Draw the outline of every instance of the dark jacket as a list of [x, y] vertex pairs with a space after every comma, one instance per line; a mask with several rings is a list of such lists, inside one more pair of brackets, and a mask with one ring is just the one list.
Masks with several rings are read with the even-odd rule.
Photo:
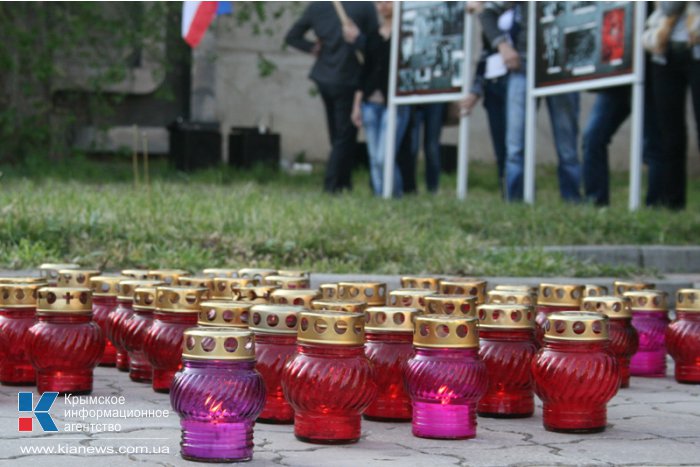
[[341, 2], [347, 14], [355, 23], [362, 33], [356, 44], [349, 44], [343, 39], [341, 23], [332, 2], [323, 2], [312, 2], [288, 32], [285, 41], [288, 45], [305, 52], [311, 52], [315, 43], [305, 38], [306, 33], [311, 30], [321, 42], [321, 47], [319, 55], [309, 75], [311, 79], [319, 83], [335, 85], [340, 85], [356, 88], [361, 67], [355, 51], [364, 51], [365, 47], [362, 38], [367, 36], [370, 31], [375, 31], [379, 28], [376, 8], [372, 2]]
[[385, 40], [377, 30], [369, 33], [366, 40], [365, 61], [359, 77], [358, 89], [363, 92], [363, 100], [367, 100], [376, 90], [380, 91], [386, 103], [388, 99], [388, 84], [389, 78], [391, 38]]
[[[515, 48], [523, 57], [527, 55], [527, 44], [528, 6], [528, 2], [485, 2], [483, 10], [479, 17], [483, 32], [493, 48], [496, 49], [501, 42], [511, 39]], [[505, 33], [498, 28], [498, 19], [508, 8], [515, 8], [516, 12], [514, 20], [514, 26], [510, 33]], [[509, 39], [509, 35], [513, 37]]]

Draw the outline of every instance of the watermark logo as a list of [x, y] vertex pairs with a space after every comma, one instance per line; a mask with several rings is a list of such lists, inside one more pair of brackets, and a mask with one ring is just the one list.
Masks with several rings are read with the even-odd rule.
[[[33, 401], [33, 393], [29, 392], [18, 392], [18, 411], [21, 413], [29, 413], [35, 416], [41, 427], [42, 431], [49, 432], [55, 432], [59, 431], [50, 414], [48, 413], [58, 396], [58, 392], [46, 392], [41, 395], [35, 407]], [[29, 432], [33, 431], [33, 420], [32, 416], [26, 417], [19, 416], [18, 421], [18, 431], [23, 432]]]

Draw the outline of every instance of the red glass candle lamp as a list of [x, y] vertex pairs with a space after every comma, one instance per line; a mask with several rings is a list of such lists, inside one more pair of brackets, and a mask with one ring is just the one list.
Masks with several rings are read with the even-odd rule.
[[321, 299], [312, 300], [311, 307], [314, 310], [340, 311], [352, 313], [362, 313], [366, 310], [368, 306], [366, 302], [358, 300], [345, 300], [337, 299], [333, 300]]
[[387, 295], [387, 287], [386, 283], [380, 282], [339, 282], [338, 285], [337, 299], [345, 301], [349, 300], [353, 300], [365, 302], [369, 306], [382, 306], [386, 305]]
[[242, 302], [235, 302], [231, 300], [206, 300], [201, 303], [201, 309], [198, 320], [198, 326], [229, 327], [248, 328], [250, 320], [250, 310], [253, 304]]
[[277, 275], [281, 276], [294, 277], [302, 277], [310, 279], [311, 275], [308, 270], [296, 269], [281, 269], [277, 271]]
[[425, 313], [430, 314], [436, 314], [452, 316], [476, 317], [477, 297], [466, 295], [448, 295], [436, 294], [425, 297]]
[[655, 377], [666, 377], [666, 353], [665, 336], [669, 321], [668, 314], [667, 293], [659, 290], [648, 289], [644, 290], [627, 292], [623, 296], [629, 299], [632, 313], [632, 326], [636, 329], [639, 336], [639, 346], [637, 351], [632, 357], [630, 363], [630, 372], [631, 376]]
[[265, 399], [265, 388], [261, 376], [255, 369], [255, 345], [251, 331], [241, 329], [208, 327], [204, 328], [192, 328], [185, 331], [182, 352], [183, 368], [175, 375], [170, 396], [172, 408], [179, 414], [182, 432], [181, 455], [186, 460], [209, 462], [229, 462], [250, 460], [253, 455], [253, 430], [255, 419], [262, 410]]
[[37, 311], [38, 321], [27, 332], [27, 347], [29, 359], [36, 370], [37, 378], [37, 389], [39, 393], [53, 391], [61, 393], [88, 394], [93, 390], [93, 370], [100, 360], [104, 351], [104, 337], [99, 327], [92, 319], [92, 303], [90, 290], [86, 288], [78, 288], [44, 287], [37, 291]]
[[487, 304], [479, 306], [478, 313], [480, 346], [479, 353], [486, 366], [488, 377], [488, 388], [486, 393], [479, 401], [477, 411], [480, 416], [498, 418], [521, 418], [533, 416], [534, 408], [534, 397], [531, 367], [532, 359], [538, 349], [534, 336], [535, 314], [532, 306], [505, 304]]
[[337, 299], [338, 291], [338, 283], [327, 283], [325, 284], [320, 284], [319, 288], [321, 295], [321, 299], [328, 300], [332, 300]]
[[249, 286], [233, 287], [233, 295], [232, 299], [235, 301], [242, 301], [257, 304], [266, 304], [270, 303], [271, 293], [280, 288], [278, 285], [260, 285], [258, 286]]
[[115, 349], [115, 364], [117, 369], [121, 371], [128, 372], [130, 367], [129, 364], [128, 353], [123, 342], [125, 329], [124, 322], [132, 316], [134, 312], [133, 307], [133, 302], [135, 290], [139, 287], [143, 287], [154, 286], [162, 284], [159, 280], [143, 280], [129, 279], [120, 281], [117, 286], [117, 307], [113, 311], [109, 313], [106, 319], [106, 337], [111, 342]]
[[421, 289], [430, 290], [436, 293], [439, 292], [441, 282], [442, 278], [438, 277], [410, 276], [402, 276], [400, 279], [401, 288], [408, 289]]
[[238, 270], [238, 277], [244, 278], [255, 279], [262, 283], [267, 276], [273, 275], [277, 275], [278, 271], [274, 269], [264, 268], [243, 268]]
[[143, 383], [150, 383], [152, 380], [152, 368], [145, 352], [144, 348], [146, 335], [153, 323], [153, 316], [155, 308], [155, 304], [156, 286], [151, 286], [147, 287], [136, 287], [133, 294], [133, 305], [132, 303], [133, 314], [123, 321], [123, 345], [128, 354], [129, 366], [129, 376], [132, 381]]
[[39, 273], [41, 278], [50, 286], [56, 286], [58, 281], [59, 273], [60, 270], [71, 269], [79, 269], [80, 265], [72, 263], [44, 263], [39, 266]]
[[179, 283], [179, 279], [184, 276], [186, 277], [190, 274], [188, 271], [180, 269], [155, 269], [153, 270], [149, 270], [148, 274], [147, 279], [151, 280], [155, 280], [161, 283], [171, 286], [177, 286]]
[[497, 304], [520, 305], [534, 308], [537, 304], [537, 292], [532, 292], [529, 287], [524, 288], [514, 289], [495, 289], [487, 292], [486, 303], [489, 304]]
[[[117, 288], [120, 281], [128, 279], [122, 276], [94, 276], [89, 279], [89, 284], [92, 294], [93, 319], [100, 327], [104, 336], [107, 336], [107, 323], [109, 316], [117, 309]], [[116, 349], [109, 339], [105, 339], [105, 349], [100, 364], [102, 366], [115, 366], [116, 362]]]
[[620, 375], [617, 360], [609, 346], [608, 319], [605, 315], [598, 313], [574, 312], [561, 312], [547, 315], [544, 324], [544, 347], [538, 351], [532, 362], [532, 368], [535, 384], [535, 392], [543, 402], [543, 422], [545, 430], [568, 433], [591, 433], [600, 432], [605, 429], [607, 420], [607, 403], [616, 393], [620, 384]]
[[255, 286], [259, 285], [259, 281], [257, 279], [232, 277], [217, 277], [213, 279], [212, 299], [221, 299], [234, 300], [234, 292], [236, 288]]
[[90, 278], [100, 275], [101, 271], [94, 269], [74, 269], [62, 269], [58, 271], [57, 286], [60, 287], [84, 287], [89, 288], [89, 284]]
[[209, 298], [209, 290], [205, 288], [197, 288], [174, 286], [157, 286], [156, 291], [156, 303], [153, 323], [146, 333], [143, 349], [153, 369], [152, 384], [153, 390], [157, 392], [169, 392], [174, 375], [182, 366], [181, 347], [185, 330], [196, 326], [201, 308], [201, 303]]
[[282, 275], [276, 274], [278, 275], [270, 275], [264, 278], [263, 283], [267, 285], [278, 285], [282, 289], [292, 290], [297, 289], [308, 289], [310, 286], [310, 278], [303, 276], [294, 276]]
[[629, 388], [630, 374], [630, 364], [631, 358], [637, 351], [639, 344], [639, 335], [631, 323], [632, 317], [629, 300], [623, 297], [611, 296], [600, 296], [598, 297], [587, 297], [583, 299], [582, 310], [590, 312], [604, 313], [609, 319], [609, 326], [610, 348], [618, 360], [618, 364], [621, 376], [621, 388]]
[[288, 359], [294, 356], [296, 352], [298, 323], [300, 313], [305, 309], [299, 306], [281, 305], [255, 305], [251, 308], [252, 320], [250, 324], [250, 330], [254, 333], [256, 341], [256, 368], [263, 378], [266, 389], [266, 398], [264, 408], [258, 418], [258, 422], [277, 424], [291, 424], [294, 420], [294, 411], [285, 398], [281, 382], [283, 369]]
[[404, 307], [415, 308], [422, 311], [426, 306], [426, 297], [436, 294], [433, 291], [424, 289], [398, 289], [390, 292], [387, 301], [386, 305], [393, 307]]
[[0, 283], [0, 382], [4, 385], [33, 385], [35, 381], [35, 371], [28, 357], [27, 338], [28, 330], [36, 323], [36, 306], [38, 289], [45, 286], [45, 283]]
[[321, 444], [344, 444], [358, 442], [361, 432], [361, 415], [375, 398], [377, 390], [372, 366], [364, 353], [364, 315], [357, 313], [322, 311], [305, 311], [300, 314], [296, 353], [286, 364], [282, 374], [282, 386], [286, 399], [295, 411], [294, 434], [300, 441]]
[[539, 287], [538, 286], [534, 286], [523, 284], [499, 284], [495, 286], [493, 290], [500, 291], [508, 291], [515, 290], [529, 293], [537, 296]]
[[364, 413], [364, 417], [369, 420], [399, 422], [411, 420], [412, 416], [411, 400], [405, 388], [404, 373], [408, 359], [414, 354], [412, 344], [415, 318], [421, 312], [417, 308], [403, 307], [386, 307], [369, 307], [366, 311], [367, 322], [365, 328], [366, 338], [365, 353], [374, 367], [375, 381], [378, 391], [377, 396]]
[[583, 296], [584, 298], [591, 297], [601, 297], [610, 295], [606, 286], [591, 284], [584, 285]]
[[207, 268], [202, 271], [203, 275], [213, 278], [234, 278], [238, 277], [238, 269], [226, 268]]
[[121, 271], [121, 275], [128, 278], [136, 280], [147, 280], [149, 271], [142, 269], [124, 269]]
[[487, 287], [487, 281], [475, 278], [453, 278], [442, 280], [440, 286], [440, 294], [449, 295], [464, 295], [476, 297], [477, 305], [485, 303]]
[[544, 327], [547, 315], [555, 312], [566, 311], [580, 311], [584, 287], [583, 285], [542, 283], [539, 288], [536, 311], [536, 323], [535, 334], [538, 345], [543, 346]]
[[654, 283], [639, 281], [640, 282], [630, 281], [613, 281], [613, 287], [614, 295], [622, 297], [628, 292], [634, 291], [653, 290], [656, 288]]
[[425, 438], [446, 439], [464, 439], [476, 437], [476, 424], [477, 404], [486, 392], [488, 384], [487, 370], [479, 355], [478, 327], [476, 318], [439, 315], [426, 315], [416, 317], [413, 343], [416, 354], [408, 361], [405, 374], [406, 386], [412, 401], [413, 416], [412, 423], [412, 431], [414, 436]]
[[210, 297], [214, 297], [215, 293], [214, 279], [207, 276], [183, 276], [179, 277], [177, 285], [186, 287], [190, 287], [205, 288], [209, 289]]
[[279, 289], [272, 292], [270, 300], [272, 304], [301, 306], [308, 309], [312, 309], [312, 302], [315, 300], [320, 299], [321, 295], [317, 289], [300, 289], [290, 290]]
[[700, 289], [679, 289], [676, 295], [676, 318], [669, 326], [666, 331], [666, 343], [669, 353], [675, 362], [675, 378], [679, 383], [700, 384]]

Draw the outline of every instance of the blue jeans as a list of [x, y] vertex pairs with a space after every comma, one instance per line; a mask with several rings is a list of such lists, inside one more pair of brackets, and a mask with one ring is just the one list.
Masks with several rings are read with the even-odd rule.
[[[367, 143], [369, 158], [371, 183], [375, 195], [381, 196], [383, 192], [384, 165], [386, 148], [386, 135], [388, 114], [386, 105], [369, 102], [362, 102], [362, 117]], [[408, 123], [409, 111], [408, 106], [397, 106], [395, 155], [397, 151]], [[394, 163], [394, 179], [393, 196], [397, 197], [402, 195], [402, 180], [398, 165]]]
[[[578, 133], [579, 93], [567, 93], [546, 97], [558, 159], [559, 159], [558, 174], [560, 193], [563, 199], [569, 201], [580, 201], [581, 168], [579, 163], [577, 147]], [[508, 81], [508, 90], [506, 142], [507, 151], [506, 172], [506, 196], [508, 201], [515, 201], [522, 200], [523, 194], [526, 96], [526, 75], [521, 72], [511, 72]]]
[[440, 150], [440, 137], [443, 124], [445, 103], [437, 103], [435, 104], [424, 104], [414, 106], [411, 140], [411, 149], [412, 159], [415, 164], [420, 146], [420, 134], [421, 122], [424, 126], [423, 144], [426, 167], [426, 185], [429, 192], [436, 192], [438, 189], [441, 163]]

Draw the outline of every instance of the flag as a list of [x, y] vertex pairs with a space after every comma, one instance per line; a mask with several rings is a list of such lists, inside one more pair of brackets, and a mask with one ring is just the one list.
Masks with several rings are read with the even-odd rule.
[[193, 48], [197, 46], [216, 15], [227, 14], [233, 13], [232, 1], [183, 1], [182, 27], [181, 31], [183, 39]]

